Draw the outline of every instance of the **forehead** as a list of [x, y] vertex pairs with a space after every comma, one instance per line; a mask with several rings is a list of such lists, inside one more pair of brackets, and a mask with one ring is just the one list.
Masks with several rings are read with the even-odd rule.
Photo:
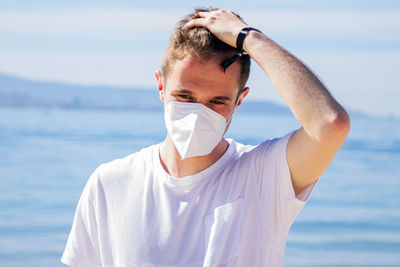
[[227, 92], [232, 91], [233, 93], [237, 93], [239, 89], [240, 71], [240, 65], [237, 61], [224, 71], [220, 64], [224, 58], [220, 56], [213, 57], [204, 61], [200, 61], [191, 56], [186, 56], [181, 59], [178, 59], [172, 64], [170, 72], [165, 82], [166, 89], [174, 90], [175, 89], [187, 89], [189, 90], [199, 88], [221, 91]]

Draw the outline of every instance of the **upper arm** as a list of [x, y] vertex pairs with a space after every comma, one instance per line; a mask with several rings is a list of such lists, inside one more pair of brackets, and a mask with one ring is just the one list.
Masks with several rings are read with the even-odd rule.
[[314, 138], [307, 133], [303, 127], [296, 131], [290, 138], [287, 147], [287, 159], [291, 175], [292, 182], [295, 193], [297, 195], [303, 191], [308, 186], [317, 180], [326, 170], [346, 138], [349, 130], [349, 123], [335, 126], [329, 135], [324, 136], [324, 138]]

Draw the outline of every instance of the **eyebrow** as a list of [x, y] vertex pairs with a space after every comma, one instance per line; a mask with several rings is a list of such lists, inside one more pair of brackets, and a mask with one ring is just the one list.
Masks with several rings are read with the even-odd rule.
[[174, 93], [182, 93], [190, 95], [194, 95], [193, 94], [191, 91], [184, 89], [178, 89], [171, 91]]

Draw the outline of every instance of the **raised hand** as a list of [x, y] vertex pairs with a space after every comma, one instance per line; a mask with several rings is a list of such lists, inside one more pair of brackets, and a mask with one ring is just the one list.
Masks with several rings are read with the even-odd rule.
[[243, 28], [248, 26], [237, 14], [232, 11], [228, 11], [220, 9], [212, 11], [201, 11], [197, 13], [201, 18], [193, 19], [187, 23], [186, 22], [185, 28], [200, 27], [205, 27], [219, 39], [233, 47], [236, 47], [236, 40], [239, 33]]

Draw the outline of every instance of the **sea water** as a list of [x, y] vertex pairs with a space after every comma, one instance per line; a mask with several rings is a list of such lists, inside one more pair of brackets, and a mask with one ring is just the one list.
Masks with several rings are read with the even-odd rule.
[[[89, 176], [99, 164], [130, 154], [142, 148], [162, 141], [166, 132], [161, 111], [125, 111], [4, 108], [0, 110], [0, 266], [62, 266], [60, 259], [69, 233], [78, 199]], [[400, 120], [354, 116], [352, 120], [352, 129], [349, 137], [326, 172], [319, 181], [310, 199], [294, 223], [288, 235], [285, 257], [285, 266], [400, 266]], [[245, 113], [237, 112], [227, 135], [245, 144], [256, 144], [265, 139], [283, 135], [299, 127], [298, 122], [290, 115]]]

